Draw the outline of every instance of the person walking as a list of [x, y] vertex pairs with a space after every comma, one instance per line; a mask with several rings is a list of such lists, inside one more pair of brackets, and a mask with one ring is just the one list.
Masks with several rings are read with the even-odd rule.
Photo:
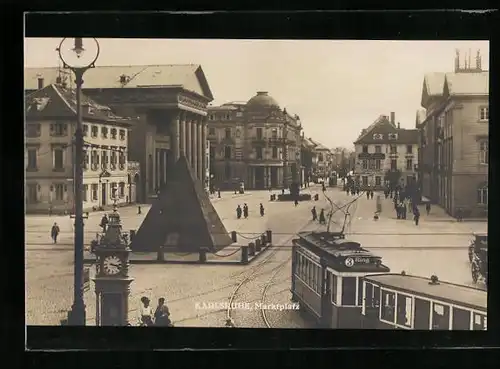
[[247, 205], [245, 202], [243, 209], [243, 214], [245, 219], [247, 219], [249, 214], [249, 210]]
[[265, 211], [262, 203], [260, 203], [260, 215], [263, 216], [264, 216], [264, 213]]
[[166, 304], [165, 303], [165, 298], [162, 297], [158, 299], [158, 305], [155, 311], [154, 315], [155, 321], [154, 320], [155, 326], [172, 326], [170, 318], [169, 319], [170, 314], [169, 310]]
[[107, 229], [107, 224], [108, 226], [109, 221], [106, 214], [105, 213], [101, 219], [100, 226], [102, 229], [103, 233], [105, 233]]
[[317, 212], [315, 206], [313, 206], [313, 208], [311, 210], [312, 216], [312, 220], [315, 221], [317, 220]]
[[429, 215], [431, 210], [431, 205], [428, 201], [428, 204], [427, 202], [425, 208], [426, 210], [426, 214]]
[[370, 198], [373, 199], [374, 193], [374, 192], [372, 189], [370, 192]]
[[319, 216], [319, 223], [322, 224], [326, 224], [326, 220], [324, 212], [324, 208], [323, 210], [322, 208]]
[[51, 238], [53, 239], [53, 243], [55, 244], [57, 243], [57, 239], [58, 235], [60, 232], [59, 225], [58, 227], [57, 223], [54, 223], [51, 229]]
[[415, 225], [418, 226], [419, 224], [420, 212], [418, 208], [416, 207], [415, 206], [414, 213], [414, 217]]
[[237, 205], [236, 211], [237, 219], [241, 219], [242, 213], [242, 209], [240, 205]]
[[152, 308], [150, 305], [150, 301], [148, 297], [142, 296], [141, 301], [142, 305], [139, 312], [139, 325], [142, 326], [152, 326], [154, 325], [153, 318], [153, 313]]

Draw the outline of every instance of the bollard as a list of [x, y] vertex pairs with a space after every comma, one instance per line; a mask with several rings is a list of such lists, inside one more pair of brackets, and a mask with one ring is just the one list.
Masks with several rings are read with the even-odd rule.
[[249, 248], [249, 253], [248, 251], [249, 256], [255, 256], [255, 244], [256, 243], [250, 242], [248, 246]]
[[261, 236], [261, 244], [264, 248], [265, 247], [267, 242], [266, 238], [266, 234], [264, 232]]
[[260, 252], [261, 250], [261, 239], [256, 239], [255, 242], [255, 250], [256, 252]]
[[199, 262], [201, 263], [205, 263], [207, 260], [207, 255], [206, 257], [207, 249], [205, 248], [200, 248], [199, 251]]
[[157, 253], [157, 261], [164, 261], [164, 252], [162, 247], [160, 247]]
[[247, 264], [248, 262], [248, 246], [242, 246], [242, 252], [241, 261], [243, 264]]
[[231, 238], [233, 243], [236, 242], [237, 242], [237, 233], [236, 231], [232, 231], [231, 234]]
[[270, 197], [270, 201], [273, 201], [273, 196], [271, 193]]
[[266, 239], [267, 243], [271, 244], [272, 242], [272, 232], [271, 230], [267, 230], [266, 233]]
[[136, 231], [134, 230], [130, 230], [129, 233], [129, 237], [131, 243], [135, 237], [136, 233]]

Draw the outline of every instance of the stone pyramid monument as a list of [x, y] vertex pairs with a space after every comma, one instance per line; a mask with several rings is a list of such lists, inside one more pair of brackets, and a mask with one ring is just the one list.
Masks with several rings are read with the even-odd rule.
[[202, 246], [215, 252], [233, 243], [231, 238], [213, 206], [200, 181], [193, 174], [185, 157], [181, 157], [174, 166], [172, 176], [168, 180], [164, 188], [160, 189], [160, 193], [137, 232], [130, 246], [133, 252], [156, 252], [162, 246], [177, 252], [191, 251], [196, 252]]

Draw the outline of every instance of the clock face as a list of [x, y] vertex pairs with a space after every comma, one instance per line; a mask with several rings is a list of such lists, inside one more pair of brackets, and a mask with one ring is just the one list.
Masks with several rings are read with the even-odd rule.
[[123, 264], [122, 260], [119, 257], [115, 256], [109, 256], [104, 259], [103, 264], [103, 270], [105, 274], [110, 275], [115, 275], [119, 273], [122, 268]]

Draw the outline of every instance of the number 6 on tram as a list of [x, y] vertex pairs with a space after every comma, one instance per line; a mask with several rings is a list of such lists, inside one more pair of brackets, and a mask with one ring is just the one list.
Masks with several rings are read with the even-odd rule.
[[441, 281], [435, 276], [428, 278], [406, 275], [404, 272], [400, 274], [384, 274], [365, 276], [363, 284], [363, 303], [362, 307], [363, 323], [363, 329], [396, 329], [419, 330], [487, 330], [487, 291]]

